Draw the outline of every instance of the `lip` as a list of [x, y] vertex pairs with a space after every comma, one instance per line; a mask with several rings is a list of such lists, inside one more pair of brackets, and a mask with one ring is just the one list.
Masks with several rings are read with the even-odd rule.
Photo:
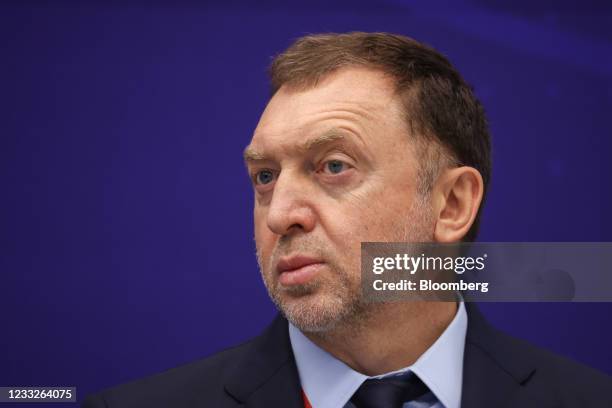
[[322, 260], [317, 258], [299, 254], [281, 258], [277, 265], [277, 271], [279, 275], [279, 281], [284, 286], [289, 286], [305, 284], [312, 280], [324, 265]]

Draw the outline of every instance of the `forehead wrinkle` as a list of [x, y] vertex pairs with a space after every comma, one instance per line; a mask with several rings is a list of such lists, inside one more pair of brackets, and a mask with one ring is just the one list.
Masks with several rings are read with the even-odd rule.
[[383, 107], [378, 105], [380, 104], [364, 101], [357, 102], [341, 102], [336, 105], [333, 110], [339, 113], [345, 112], [356, 116], [360, 116], [369, 119], [375, 119], [376, 114], [371, 113], [381, 109]]
[[321, 122], [327, 120], [339, 119], [347, 122], [352, 126], [336, 126], [339, 128], [348, 128], [349, 132], [357, 136], [360, 142], [366, 144], [362, 136], [370, 132], [373, 126], [382, 121], [387, 122], [398, 120], [403, 122], [403, 118], [401, 112], [393, 96], [387, 99], [372, 101], [367, 101], [361, 100], [353, 102], [337, 102], [330, 107], [326, 107], [323, 111], [315, 112], [311, 113], [308, 122]]

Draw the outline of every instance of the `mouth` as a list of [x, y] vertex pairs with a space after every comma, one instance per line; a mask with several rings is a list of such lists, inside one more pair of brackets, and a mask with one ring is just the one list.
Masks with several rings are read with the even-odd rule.
[[276, 268], [278, 273], [280, 285], [286, 286], [303, 285], [313, 280], [323, 267], [326, 264], [320, 259], [303, 255], [292, 255], [294, 256], [284, 257], [280, 259]]

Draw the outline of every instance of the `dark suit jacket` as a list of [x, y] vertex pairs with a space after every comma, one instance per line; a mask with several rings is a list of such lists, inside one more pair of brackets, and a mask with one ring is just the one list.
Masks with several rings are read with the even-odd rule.
[[[169, 407], [175, 408], [194, 407], [228, 408], [233, 407], [268, 408], [272, 407], [303, 408], [299, 378], [289, 339], [287, 322], [279, 315], [262, 335], [246, 343], [198, 361], [134, 382], [118, 386], [89, 397], [83, 402], [83, 408], [121, 407], [146, 408]], [[612, 377], [535, 347], [497, 331], [488, 324], [475, 306], [466, 304], [468, 312], [468, 328], [464, 356], [462, 407], [468, 408], [491, 407], [612, 407]]]

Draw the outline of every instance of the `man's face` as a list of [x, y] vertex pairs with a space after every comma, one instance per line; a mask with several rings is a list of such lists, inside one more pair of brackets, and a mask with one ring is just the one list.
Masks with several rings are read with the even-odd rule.
[[314, 88], [300, 91], [282, 87], [270, 101], [261, 118], [245, 156], [255, 190], [254, 223], [258, 259], [264, 281], [272, 299], [294, 325], [307, 332], [325, 332], [368, 311], [360, 291], [360, 243], [364, 241], [430, 241], [433, 227], [426, 200], [416, 193], [418, 165], [413, 142], [401, 113], [401, 103], [393, 91], [393, 81], [378, 71], [361, 68], [346, 68], [328, 77]]

